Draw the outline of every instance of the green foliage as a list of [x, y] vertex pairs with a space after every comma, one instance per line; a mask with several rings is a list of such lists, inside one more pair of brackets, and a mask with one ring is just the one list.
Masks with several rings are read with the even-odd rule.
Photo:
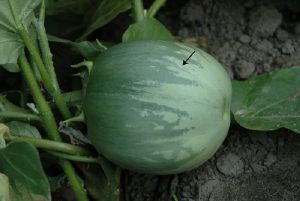
[[254, 77], [246, 81], [233, 81], [233, 93], [232, 110], [235, 120], [243, 127], [254, 130], [273, 130], [281, 128], [287, 128], [297, 133], [300, 133], [300, 118], [299, 114], [300, 102], [300, 66], [281, 70], [276, 70], [268, 74]]
[[70, 46], [73, 50], [80, 54], [85, 58], [90, 60], [95, 58], [97, 56], [102, 52], [104, 52], [107, 48], [98, 41], [92, 42], [88, 41], [74, 42], [69, 40], [63, 39], [50, 35], [48, 35], [48, 39], [51, 43], [52, 42], [63, 44]]
[[1, 173], [0, 174], [0, 187], [1, 185], [0, 192], [0, 200], [9, 201], [11, 201], [10, 194], [10, 187], [9, 180], [7, 176]]
[[109, 22], [118, 15], [123, 12], [131, 8], [130, 0], [102, 0], [100, 4], [98, 5], [96, 9], [92, 15], [88, 20], [87, 27], [84, 32], [80, 38], [81, 40], [85, 38], [94, 31], [99, 28], [103, 26]]
[[[16, 17], [19, 17], [20, 22], [23, 26], [28, 27], [31, 23], [33, 19], [34, 15], [34, 9], [40, 4], [40, 0], [28, 0], [24, 1], [8, 0], [0, 0], [0, 60], [0, 64], [7, 70], [11, 72], [15, 72], [20, 71], [16, 65], [18, 56], [23, 52], [24, 45], [18, 34], [18, 30], [19, 28], [16, 22]], [[19, 16], [14, 16], [13, 11]]]
[[[91, 164], [81, 165], [80, 167], [86, 181], [86, 186], [88, 191], [92, 198], [93, 198], [98, 201], [115, 201], [119, 200], [120, 191], [119, 187], [120, 179], [120, 169], [112, 164], [108, 161], [104, 159], [101, 159], [101, 165], [97, 164]], [[105, 173], [104, 169], [109, 172]]]
[[41, 119], [37, 115], [30, 112], [30, 111], [23, 108], [21, 108], [15, 105], [5, 98], [4, 96], [0, 95], [0, 122], [4, 122], [8, 121], [13, 120], [31, 121], [38, 121]]
[[20, 136], [36, 138], [41, 138], [41, 136], [37, 128], [27, 123], [25, 123], [17, 121], [13, 121], [6, 123], [6, 127], [7, 125], [10, 131], [13, 135]]
[[13, 192], [13, 196], [17, 197], [17, 199], [10, 199], [15, 200], [41, 201], [50, 201], [50, 190], [48, 181], [43, 171], [40, 160], [39, 155], [36, 149], [30, 144], [23, 142], [13, 142], [8, 144], [6, 148], [0, 150], [0, 172], [6, 175], [9, 179], [10, 186]]
[[50, 16], [53, 15], [57, 15], [69, 13], [76, 14], [85, 14], [86, 11], [93, 6], [94, 2], [90, 0], [46, 0], [46, 15]]

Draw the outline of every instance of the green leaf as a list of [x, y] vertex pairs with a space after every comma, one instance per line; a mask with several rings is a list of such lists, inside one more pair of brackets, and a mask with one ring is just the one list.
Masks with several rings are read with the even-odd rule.
[[37, 138], [41, 138], [41, 136], [39, 132], [36, 127], [33, 126], [27, 123], [20, 122], [16, 121], [12, 121], [7, 123], [6, 122], [6, 127], [7, 125], [9, 129], [12, 134], [18, 136], [28, 137]]
[[46, 197], [40, 195], [34, 194], [33, 194], [26, 188], [21, 184], [19, 182], [15, 182], [15, 184], [13, 185], [9, 182], [9, 178], [5, 175], [0, 173], [0, 187], [1, 185], [0, 192], [0, 200], [3, 201], [18, 201], [22, 200], [31, 201], [48, 201], [50, 200]]
[[5, 125], [1, 123], [0, 124], [0, 149], [5, 148], [6, 146], [5, 136], [7, 136], [11, 133], [9, 133], [9, 128]]
[[80, 38], [80, 40], [84, 39], [85, 38], [94, 31], [99, 28], [103, 26], [109, 22], [122, 12], [126, 11], [131, 8], [131, 5], [130, 0], [103, 0], [98, 6], [88, 21], [88, 25], [87, 28], [83, 34]]
[[1, 29], [6, 30], [17, 33], [17, 27], [15, 22], [14, 17], [10, 9], [14, 9], [16, 13], [17, 13], [22, 24], [26, 27], [30, 24], [34, 16], [34, 9], [40, 4], [41, 0], [21, 0], [23, 1], [15, 0], [0, 0], [0, 6], [1, 4], [0, 11], [0, 25]]
[[8, 144], [6, 148], [0, 150], [0, 172], [4, 173], [9, 179], [10, 184], [12, 188], [13, 194], [16, 198], [11, 200], [17, 201], [21, 200], [32, 201], [50, 201], [50, 190], [48, 181], [43, 171], [40, 161], [39, 155], [37, 150], [31, 144], [24, 142], [13, 142]]
[[[2, 65], [3, 68], [9, 72], [16, 73], [14, 72], [19, 72], [20, 70], [18, 64], [14, 63], [9, 63], [10, 61], [3, 61], [5, 62], [9, 62], [7, 63]], [[14, 52], [18, 55], [20, 54], [20, 52], [16, 52], [18, 51]], [[12, 52], [13, 58], [17, 55], [13, 55], [13, 54]], [[21, 53], [23, 51], [23, 49], [21, 49]], [[13, 62], [14, 62], [16, 61], [11, 61]], [[15, 50], [17, 50], [16, 48]]]
[[23, 108], [21, 108], [15, 105], [6, 99], [4, 96], [0, 95], [0, 122], [4, 122], [8, 121], [12, 119], [16, 120], [17, 119], [24, 121], [40, 121], [40, 120], [39, 116], [30, 112], [30, 111]]
[[119, 196], [120, 190], [119, 192], [120, 171], [118, 167], [110, 166], [112, 167], [110, 167], [113, 174], [112, 176], [113, 177], [108, 179], [100, 165], [94, 164], [81, 164], [80, 168], [84, 176], [86, 183], [86, 187], [89, 194], [95, 201], [119, 201]]
[[48, 35], [48, 40], [51, 42], [61, 43], [69, 46], [72, 47], [74, 51], [79, 53], [80, 54], [84, 57], [88, 59], [92, 59], [99, 55], [99, 54], [107, 49], [106, 47], [99, 42], [98, 41], [92, 42], [89, 41], [75, 42], [57, 37], [56, 36]]
[[16, 65], [18, 56], [23, 52], [23, 48], [24, 46], [20, 38], [17, 33], [17, 26], [11, 9], [13, 9], [18, 16], [20, 20], [21, 24], [27, 28], [30, 24], [33, 18], [34, 9], [40, 4], [41, 0], [24, 0], [20, 1], [12, 0], [0, 0], [0, 59], [0, 64], [7, 70], [11, 72], [15, 72], [19, 71]]
[[298, 133], [300, 133], [300, 66], [281, 70], [276, 70], [270, 73], [270, 74], [254, 77], [246, 81], [233, 81], [233, 93], [232, 110], [235, 120], [242, 126], [249, 129], [258, 130], [273, 130], [281, 128], [286, 128]]
[[0, 200], [7, 201], [11, 201], [10, 194], [10, 187], [9, 180], [7, 176], [1, 173], [0, 174], [0, 187], [1, 185], [0, 192]]
[[46, 0], [46, 15], [56, 15], [68, 13], [77, 14], [83, 14], [92, 6], [94, 2], [90, 0]]
[[173, 36], [172, 35], [159, 21], [154, 18], [145, 18], [142, 22], [135, 24], [130, 25], [123, 35], [122, 40], [124, 42], [134, 41], [139, 40], [173, 40]]
[[63, 98], [67, 104], [68, 105], [70, 106], [74, 106], [78, 105], [78, 106], [82, 104], [82, 100], [83, 94], [82, 90], [75, 90], [73, 91], [67, 92], [62, 94], [63, 96]]
[[[16, 65], [18, 56], [23, 52], [23, 48], [24, 46], [22, 42], [22, 41], [17, 34], [4, 29], [3, 29], [0, 24], [0, 65], [2, 64], [5, 69], [10, 72], [18, 72], [19, 70], [18, 66]], [[1, 13], [1, 9], [0, 7], [0, 11]]]

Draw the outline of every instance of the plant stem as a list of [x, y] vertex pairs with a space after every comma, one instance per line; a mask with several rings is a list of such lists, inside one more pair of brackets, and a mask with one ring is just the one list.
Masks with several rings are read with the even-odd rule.
[[3, 111], [5, 112], [0, 112], [0, 119], [3, 121], [15, 120], [19, 121], [28, 122], [37, 122], [41, 121], [40, 117], [38, 115], [27, 113], [23, 113], [11, 111]]
[[70, 118], [71, 114], [63, 98], [62, 99], [62, 95], [58, 86], [58, 84], [52, 84], [56, 82], [51, 82], [54, 80], [51, 80], [48, 71], [47, 71], [41, 58], [38, 51], [34, 45], [34, 44], [28, 33], [25, 29], [21, 29], [20, 28], [19, 33], [25, 45], [29, 51], [32, 57], [35, 62], [40, 73], [44, 83], [47, 90], [53, 97], [56, 104], [58, 108], [61, 112], [63, 114], [64, 118]]
[[54, 87], [53, 97], [58, 108], [62, 114], [65, 119], [71, 118], [71, 113], [66, 104], [66, 103], [63, 98], [59, 87], [55, 70], [52, 60], [53, 56], [50, 49], [46, 32], [44, 25], [45, 13], [45, 1], [43, 0], [41, 6], [39, 15], [39, 19], [34, 18], [33, 23], [36, 29], [38, 37], [39, 42], [39, 46], [41, 50], [42, 56], [43, 61], [47, 70], [48, 70], [49, 76]]
[[74, 169], [72, 165], [69, 161], [62, 159], [60, 161], [60, 165], [61, 165], [63, 169], [66, 174], [70, 184], [73, 190], [78, 201], [89, 201], [89, 200], [87, 196], [85, 191], [84, 190], [83, 185], [80, 181], [78, 176], [76, 174]]
[[178, 199], [175, 193], [176, 192], [171, 192], [171, 197], [172, 197], [174, 201], [178, 201]]
[[[15, 5], [14, 5], [13, 1], [9, 1], [11, 11], [15, 22], [17, 27], [18, 33], [22, 39], [31, 56], [36, 64], [37, 67], [40, 73], [44, 83], [47, 90], [53, 97], [58, 108], [63, 115], [66, 119], [71, 117], [71, 113], [63, 99], [59, 88], [54, 70], [54, 68], [48, 72], [43, 62], [38, 50], [35, 45], [29, 34], [20, 21], [19, 17], [15, 9]], [[49, 48], [48, 44], [44, 47], [45, 43], [47, 43], [47, 37], [45, 42], [45, 37], [41, 36], [44, 38], [42, 38], [43, 42], [41, 48], [43, 48], [47, 49], [47, 47]], [[48, 58], [52, 60], [52, 57]]]
[[28, 137], [24, 137], [11, 135], [5, 140], [12, 141], [19, 141], [31, 143], [33, 145], [38, 148], [45, 149], [51, 151], [60, 152], [68, 154], [79, 155], [90, 156], [91, 154], [89, 151], [81, 147], [66, 143], [53, 141], [51, 140], [34, 138]]
[[38, 110], [40, 113], [41, 118], [45, 129], [48, 134], [50, 139], [57, 141], [61, 141], [61, 138], [57, 130], [57, 125], [55, 119], [51, 110], [43, 95], [35, 78], [34, 75], [25, 55], [21, 55], [18, 60], [19, 65], [22, 72], [26, 80], [31, 91]]
[[99, 164], [99, 162], [98, 158], [85, 156], [73, 155], [62, 153], [51, 151], [49, 151], [47, 152], [59, 158], [68, 160], [80, 162], [87, 163], [95, 163]]
[[80, 113], [80, 114], [69, 119], [67, 119], [64, 121], [63, 122], [63, 123], [68, 124], [70, 124], [72, 122], [85, 122], [85, 117], [83, 112]]
[[155, 0], [154, 2], [148, 10], [147, 15], [149, 17], [154, 17], [160, 8], [165, 4], [166, 0]]
[[[31, 91], [38, 110], [39, 110], [44, 127], [50, 138], [53, 140], [61, 142], [62, 140], [57, 130], [57, 125], [53, 114], [48, 104], [43, 96], [41, 91], [32, 71], [25, 55], [21, 55], [18, 60], [19, 65], [22, 72], [26, 80]], [[79, 180], [73, 167], [69, 161], [61, 160], [60, 163], [64, 171], [69, 179], [70, 184], [73, 189], [78, 201], [88, 201], [87, 196]]]
[[132, 8], [132, 13], [135, 24], [136, 23], [142, 22], [144, 19], [144, 10], [143, 1], [141, 0], [131, 0]]
[[0, 102], [4, 107], [6, 112], [7, 111], [11, 111], [25, 113], [30, 113], [30, 111], [20, 107], [14, 104], [8, 100], [5, 96], [1, 95], [0, 96]]

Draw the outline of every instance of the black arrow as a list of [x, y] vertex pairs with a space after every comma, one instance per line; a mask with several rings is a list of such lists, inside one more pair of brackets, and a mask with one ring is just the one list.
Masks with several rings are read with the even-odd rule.
[[189, 63], [187, 62], [192, 56], [195, 52], [194, 50], [189, 57], [185, 60], [183, 60], [182, 65], [185, 65]]

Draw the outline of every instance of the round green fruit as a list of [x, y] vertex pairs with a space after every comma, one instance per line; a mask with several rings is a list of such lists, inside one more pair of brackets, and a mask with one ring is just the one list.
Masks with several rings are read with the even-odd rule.
[[[190, 170], [198, 166], [210, 158], [216, 151], [222, 143], [227, 134], [230, 123], [231, 82], [225, 70], [213, 57], [201, 50], [180, 43], [163, 41], [137, 41], [114, 46], [98, 57], [90, 74], [84, 101], [84, 111], [86, 116], [89, 138], [98, 151], [108, 159], [121, 167], [139, 172], [153, 174], [172, 174]], [[183, 59], [187, 59], [194, 50], [195, 52], [188, 61], [187, 65], [183, 65]]]

